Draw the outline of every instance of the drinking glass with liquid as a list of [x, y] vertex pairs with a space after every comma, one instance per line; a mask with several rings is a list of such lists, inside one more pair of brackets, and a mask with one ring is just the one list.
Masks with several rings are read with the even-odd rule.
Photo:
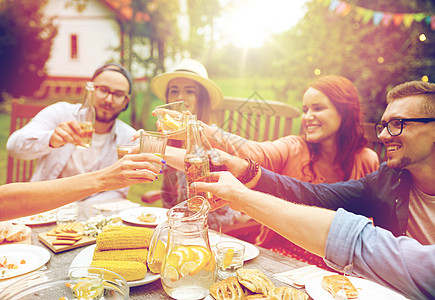
[[243, 266], [244, 259], [245, 255], [245, 246], [239, 242], [233, 241], [223, 241], [216, 244], [216, 257], [217, 269], [217, 280], [219, 281], [231, 277], [237, 276], [236, 271]]

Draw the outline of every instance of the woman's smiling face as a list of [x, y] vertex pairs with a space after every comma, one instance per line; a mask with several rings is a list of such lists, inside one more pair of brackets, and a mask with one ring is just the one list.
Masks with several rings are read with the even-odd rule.
[[342, 118], [339, 114], [336, 108], [326, 95], [315, 89], [310, 87], [304, 94], [303, 99], [303, 107], [302, 124], [304, 128], [307, 141], [313, 143], [321, 143], [330, 140], [334, 141], [337, 133], [341, 125]]
[[168, 83], [167, 99], [168, 103], [184, 100], [185, 110], [195, 114], [197, 113], [197, 105], [199, 89], [197, 82], [191, 79], [185, 78], [176, 78], [172, 80]]

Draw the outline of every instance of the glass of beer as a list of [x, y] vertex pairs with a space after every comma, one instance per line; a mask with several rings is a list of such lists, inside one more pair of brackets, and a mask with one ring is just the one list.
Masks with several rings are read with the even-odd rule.
[[117, 150], [118, 160], [120, 159], [127, 154], [132, 153], [133, 153], [133, 150], [137, 145], [133, 143], [127, 143], [125, 144], [121, 144], [117, 145]]
[[[166, 134], [158, 132], [146, 131], [142, 131], [140, 137], [140, 148], [139, 152], [142, 153], [151, 153], [156, 155], [162, 158], [164, 157], [166, 147], [168, 138]], [[160, 166], [162, 165], [153, 163], [159, 167], [162, 167]]]

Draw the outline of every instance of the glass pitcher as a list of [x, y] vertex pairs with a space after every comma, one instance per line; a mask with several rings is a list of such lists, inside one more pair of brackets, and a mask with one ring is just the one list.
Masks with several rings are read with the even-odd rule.
[[[161, 264], [161, 279], [162, 285], [166, 293], [171, 297], [175, 299], [202, 299], [208, 295], [210, 286], [215, 282], [216, 276], [216, 268], [215, 259], [209, 243], [207, 219], [208, 213], [210, 209], [210, 205], [206, 199], [200, 196], [195, 196], [180, 203], [170, 209], [167, 213], [168, 221], [157, 226], [151, 239], [148, 258], [148, 264], [155, 267], [156, 265]], [[158, 259], [158, 245], [160, 241], [166, 244], [165, 254], [161, 263]]]

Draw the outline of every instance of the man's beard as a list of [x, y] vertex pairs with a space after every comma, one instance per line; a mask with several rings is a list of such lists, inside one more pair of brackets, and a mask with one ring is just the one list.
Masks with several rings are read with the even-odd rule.
[[96, 121], [103, 123], [110, 123], [114, 122], [121, 112], [117, 112], [119, 113], [110, 114], [112, 115], [106, 114], [102, 114], [96, 113]]
[[391, 165], [391, 166], [387, 163], [391, 168], [396, 170], [397, 171], [401, 171], [403, 169], [407, 169], [405, 168], [411, 164], [411, 158], [407, 157], [402, 157], [397, 164]]

